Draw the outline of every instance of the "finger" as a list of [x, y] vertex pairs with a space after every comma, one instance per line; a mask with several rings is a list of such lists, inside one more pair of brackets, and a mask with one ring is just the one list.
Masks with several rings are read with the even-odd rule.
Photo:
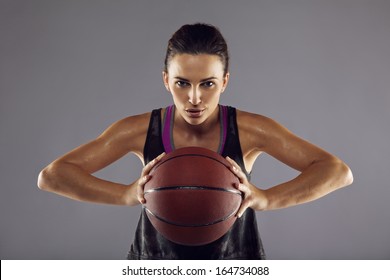
[[142, 177], [141, 177], [139, 181], [138, 180], [137, 191], [137, 197], [140, 202], [140, 203], [144, 204], [146, 201], [144, 197], [144, 185], [150, 180], [151, 176], [150, 175], [146, 175]]
[[146, 175], [149, 174], [149, 173], [154, 166], [164, 157], [165, 153], [164, 151], [162, 154], [161, 154], [151, 161], [143, 168], [142, 175]]
[[249, 187], [247, 185], [243, 184], [239, 184], [235, 183], [234, 186], [236, 189], [240, 191], [244, 194], [248, 193], [249, 191]]
[[239, 209], [236, 214], [237, 218], [241, 218], [241, 217], [245, 211], [250, 205], [249, 200], [244, 200], [241, 205]]
[[158, 156], [147, 164], [143, 169], [141, 175], [141, 177], [138, 182], [137, 189], [137, 196], [138, 200], [142, 203], [146, 203], [146, 200], [144, 196], [144, 185], [150, 180], [151, 176], [149, 174], [153, 167], [164, 157], [165, 153], [164, 151], [163, 153]]
[[240, 170], [241, 168], [235, 161], [228, 156], [226, 158], [229, 162], [230, 164], [231, 162], [232, 167], [236, 167], [235, 168]]
[[230, 169], [232, 172], [236, 173], [241, 169], [239, 165], [233, 160], [229, 157], [226, 157], [226, 158], [230, 164], [231, 164]]
[[241, 183], [247, 182], [246, 181], [247, 179], [245, 174], [244, 173], [241, 168], [235, 161], [228, 157], [225, 158], [231, 163], [231, 167], [230, 169], [239, 179]]
[[162, 153], [158, 156], [156, 158], [159, 162], [166, 154], [164, 151], [163, 153]]
[[138, 201], [142, 204], [144, 204], [146, 201], [144, 197], [144, 194], [143, 189], [141, 185], [138, 185], [137, 188], [137, 197]]

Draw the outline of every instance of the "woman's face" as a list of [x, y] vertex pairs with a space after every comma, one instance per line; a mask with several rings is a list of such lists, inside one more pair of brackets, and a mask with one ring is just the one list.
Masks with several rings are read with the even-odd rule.
[[188, 123], [194, 125], [201, 124], [211, 116], [217, 116], [216, 109], [219, 103], [220, 95], [223, 92], [227, 85], [229, 74], [224, 75], [224, 66], [220, 59], [217, 55], [201, 54], [197, 55], [185, 54], [177, 54], [169, 61], [167, 72], [163, 71], [163, 77], [164, 83], [167, 89], [172, 95], [176, 109], [180, 116]]

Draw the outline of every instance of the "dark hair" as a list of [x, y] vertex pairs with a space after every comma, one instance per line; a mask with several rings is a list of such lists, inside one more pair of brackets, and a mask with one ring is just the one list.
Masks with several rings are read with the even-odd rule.
[[184, 25], [174, 33], [168, 42], [168, 45], [165, 60], [164, 71], [167, 71], [169, 61], [177, 54], [205, 54], [218, 55], [220, 58], [224, 66], [224, 76], [228, 72], [229, 60], [228, 48], [224, 38], [218, 29], [214, 26], [202, 23], [196, 23], [194, 24], [188, 24]]

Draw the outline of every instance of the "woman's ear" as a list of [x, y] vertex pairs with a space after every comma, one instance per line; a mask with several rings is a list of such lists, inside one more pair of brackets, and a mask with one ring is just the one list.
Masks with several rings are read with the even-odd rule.
[[169, 93], [170, 91], [168, 80], [168, 74], [165, 70], [163, 71], [162, 72], [163, 82], [165, 87]]
[[223, 80], [223, 83], [221, 92], [222, 94], [225, 90], [227, 86], [229, 80], [230, 74], [231, 73], [227, 72]]

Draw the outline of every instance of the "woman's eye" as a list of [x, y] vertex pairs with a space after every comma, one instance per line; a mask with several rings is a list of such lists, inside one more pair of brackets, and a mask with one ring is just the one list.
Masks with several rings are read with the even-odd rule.
[[214, 84], [214, 82], [210, 81], [206, 81], [208, 82], [204, 82], [203, 85], [205, 87], [212, 87]]
[[177, 80], [176, 85], [180, 87], [185, 87], [189, 86], [189, 83], [187, 82], [182, 81], [178, 81]]

